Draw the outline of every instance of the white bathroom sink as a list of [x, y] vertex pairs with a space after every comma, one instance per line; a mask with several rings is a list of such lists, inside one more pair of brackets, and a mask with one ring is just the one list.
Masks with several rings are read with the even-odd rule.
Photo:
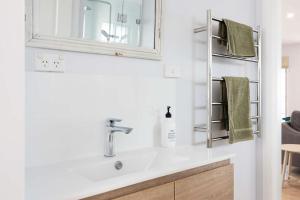
[[[128, 153], [124, 153], [112, 158], [107, 158], [97, 159], [85, 162], [79, 166], [70, 169], [71, 172], [79, 175], [96, 182], [106, 180], [112, 178], [130, 174], [140, 172], [152, 170], [159, 169], [163, 167], [166, 168], [171, 167], [185, 163], [191, 161], [192, 155], [187, 149], [182, 150], [178, 150], [155, 148], [150, 149], [152, 150], [142, 151], [138, 152], [138, 151]], [[116, 169], [116, 164], [117, 162], [121, 163], [122, 167], [120, 169]]]
[[[77, 173], [82, 176], [92, 181], [102, 181], [107, 179], [125, 175], [132, 173], [144, 171], [148, 169], [157, 156], [157, 151], [145, 153], [139, 153], [132, 155], [127, 155], [117, 156], [113, 158], [108, 158], [102, 159], [98, 161], [94, 161], [88, 162], [76, 168], [72, 168], [71, 170], [73, 173]], [[116, 164], [117, 162], [122, 164], [121, 169], [116, 169]]]

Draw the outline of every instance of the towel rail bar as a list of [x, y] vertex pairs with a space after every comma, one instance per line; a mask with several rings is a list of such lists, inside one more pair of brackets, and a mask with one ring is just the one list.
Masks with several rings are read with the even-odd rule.
[[212, 139], [213, 141], [217, 141], [229, 139], [229, 136], [223, 136], [221, 137], [217, 137]]
[[[224, 102], [213, 102], [212, 105], [216, 106], [221, 105], [219, 106], [224, 105]], [[260, 102], [258, 101], [252, 101], [249, 103], [253, 104], [257, 104]]]
[[[207, 127], [203, 124], [201, 125], [196, 125], [194, 128], [195, 131], [203, 132], [207, 132]], [[261, 131], [257, 130], [252, 133], [254, 134], [259, 134], [260, 132]]]
[[[223, 123], [224, 122], [223, 118], [222, 120], [213, 120], [210, 122], [215, 123]], [[249, 118], [252, 120], [256, 120], [260, 118], [260, 116], [253, 116]]]
[[210, 122], [215, 123], [223, 123], [225, 121], [221, 120], [213, 120]]
[[214, 53], [213, 52], [212, 56], [225, 58], [237, 60], [246, 61], [251, 62], [258, 63], [258, 60], [250, 59], [249, 58], [237, 57], [229, 55]]
[[[199, 132], [207, 132], [207, 128], [198, 127], [194, 127], [194, 131]], [[254, 136], [255, 135], [257, 135], [261, 132], [259, 131], [253, 131]]]
[[212, 105], [224, 105], [224, 102], [213, 102]]
[[[213, 77], [212, 80], [213, 81], [224, 81], [224, 79], [222, 78]], [[251, 80], [248, 82], [253, 83], [261, 83], [258, 81]]]
[[[229, 136], [222, 136], [220, 137], [212, 138], [213, 141], [219, 141], [229, 139]], [[255, 135], [259, 133], [259, 131], [256, 131], [252, 133], [255, 134]]]
[[[193, 108], [196, 110], [202, 110], [207, 108], [207, 106], [197, 106]], [[222, 106], [225, 104], [222, 102], [213, 102], [212, 105], [215, 106]], [[261, 102], [257, 101], [252, 101], [249, 103], [254, 104], [258, 104]]]

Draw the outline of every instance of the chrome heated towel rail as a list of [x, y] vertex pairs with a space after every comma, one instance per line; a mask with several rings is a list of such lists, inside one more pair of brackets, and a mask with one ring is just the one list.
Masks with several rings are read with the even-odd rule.
[[237, 57], [229, 55], [216, 53], [213, 52], [213, 47], [212, 45], [213, 39], [224, 40], [224, 39], [218, 36], [213, 34], [212, 27], [213, 22], [222, 22], [222, 20], [211, 16], [212, 14], [211, 10], [207, 10], [207, 22], [206, 26], [201, 27], [194, 29], [194, 33], [206, 32], [207, 40], [207, 78], [208, 82], [207, 91], [207, 103], [208, 101], [207, 109], [208, 113], [205, 125], [195, 124], [194, 127], [194, 131], [199, 132], [207, 132], [207, 147], [212, 148], [214, 141], [224, 140], [229, 138], [229, 136], [213, 137], [212, 124], [218, 123], [222, 123], [222, 120], [212, 120], [212, 106], [223, 106], [223, 102], [212, 102], [212, 83], [216, 81], [223, 81], [222, 78], [213, 77], [212, 74], [213, 61], [213, 57], [218, 57], [227, 59], [231, 59], [255, 63], [257, 67], [257, 80], [250, 80], [250, 84], [255, 84], [257, 87], [257, 99], [250, 102], [257, 105], [257, 116], [252, 116], [250, 120], [256, 120], [257, 124], [257, 129], [252, 133], [260, 136], [261, 132], [261, 33], [260, 28], [256, 29], [253, 29], [253, 34], [257, 34], [255, 46], [257, 50], [257, 56], [254, 58]]

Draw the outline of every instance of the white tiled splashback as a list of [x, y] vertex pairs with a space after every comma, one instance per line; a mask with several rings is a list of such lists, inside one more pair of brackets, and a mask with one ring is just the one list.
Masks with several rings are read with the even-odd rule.
[[175, 83], [173, 79], [145, 78], [138, 78], [119, 76], [112, 76], [68, 74], [63, 74], [32, 72], [27, 72], [26, 122], [26, 146], [27, 166], [34, 166], [47, 164], [86, 156], [99, 155], [103, 154], [103, 149], [104, 127], [105, 119], [110, 117], [119, 118], [124, 120], [121, 124], [125, 126], [133, 127], [134, 131], [130, 135], [116, 134], [116, 150], [119, 151], [151, 146], [159, 144], [160, 117], [162, 116], [166, 105], [174, 106], [176, 103], [176, 92]]

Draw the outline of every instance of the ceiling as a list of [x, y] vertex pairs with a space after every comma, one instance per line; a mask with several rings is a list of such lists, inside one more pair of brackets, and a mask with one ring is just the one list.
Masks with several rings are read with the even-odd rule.
[[282, 7], [283, 5], [282, 14], [282, 23], [283, 32], [282, 36], [283, 42], [284, 44], [299, 43], [300, 43], [300, 0], [282, 0]]

